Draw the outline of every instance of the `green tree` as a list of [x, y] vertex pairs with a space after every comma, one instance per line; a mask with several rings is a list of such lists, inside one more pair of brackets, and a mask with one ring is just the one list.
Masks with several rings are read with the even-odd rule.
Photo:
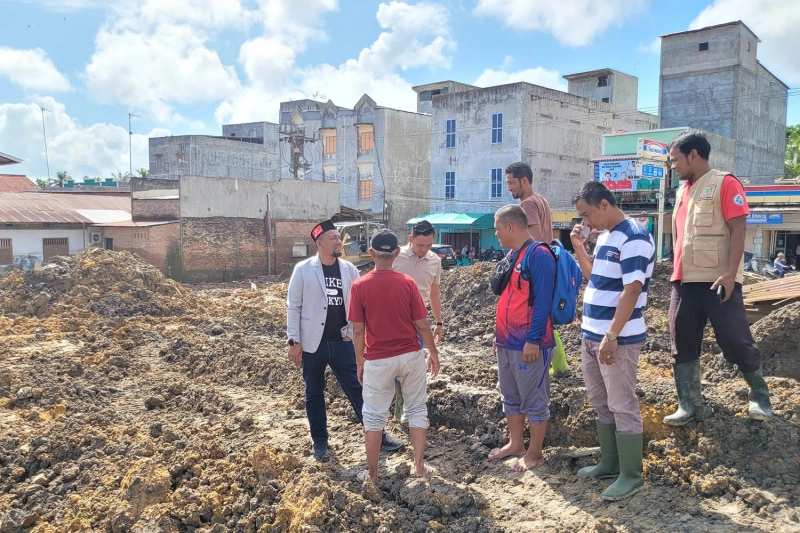
[[787, 126], [786, 131], [786, 143], [785, 166], [785, 177], [790, 179], [800, 177], [800, 124], [793, 126]]
[[37, 178], [36, 181], [36, 185], [39, 190], [43, 190], [47, 188], [56, 184], [57, 180], [53, 179], [45, 180], [46, 179]]
[[150, 176], [149, 170], [145, 168], [141, 168], [137, 170], [137, 176], [141, 178], [149, 178]]
[[68, 171], [60, 171], [58, 172], [57, 173], [57, 177], [55, 181], [59, 186], [63, 188], [65, 182], [71, 179], [71, 176], [66, 172]]
[[111, 177], [116, 180], [116, 181], [121, 183], [125, 182], [129, 182], [131, 178], [131, 174], [129, 172], [125, 172], [124, 174], [120, 171], [119, 171], [115, 173], [112, 173]]

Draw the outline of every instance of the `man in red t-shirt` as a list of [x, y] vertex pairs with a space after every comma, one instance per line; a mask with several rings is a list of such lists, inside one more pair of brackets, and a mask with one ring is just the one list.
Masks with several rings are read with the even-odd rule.
[[[383, 430], [388, 419], [390, 406], [395, 392], [395, 380], [399, 381], [404, 399], [403, 414], [409, 425], [414, 455], [415, 475], [424, 476], [432, 471], [423, 461], [428, 424], [426, 371], [430, 369], [432, 377], [436, 377], [439, 370], [438, 354], [431, 329], [427, 321], [427, 310], [415, 281], [411, 277], [393, 270], [392, 265], [399, 252], [397, 236], [389, 231], [381, 231], [373, 237], [369, 253], [375, 262], [375, 269], [354, 282], [351, 288], [348, 318], [353, 324], [358, 379], [363, 387], [363, 412], [368, 469], [359, 474], [358, 478], [362, 483], [367, 476], [377, 483], [378, 464]], [[420, 346], [418, 334], [431, 354], [426, 358]]]
[[729, 363], [737, 365], [750, 389], [748, 412], [750, 419], [765, 420], [773, 417], [768, 387], [761, 370], [762, 355], [751, 334], [743, 300], [742, 288], [743, 276], [742, 267], [746, 230], [746, 217], [749, 212], [743, 187], [735, 176], [712, 169], [709, 164], [711, 145], [702, 131], [690, 130], [675, 138], [668, 147], [672, 166], [683, 182], [678, 192], [679, 202], [675, 209], [674, 266], [669, 314], [672, 360], [678, 403], [676, 412], [663, 418], [666, 425], [682, 426], [702, 417], [700, 353], [706, 324], [710, 320], [718, 346]]

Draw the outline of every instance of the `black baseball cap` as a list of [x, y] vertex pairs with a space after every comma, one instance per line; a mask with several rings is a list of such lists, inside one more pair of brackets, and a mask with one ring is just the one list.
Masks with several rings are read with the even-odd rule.
[[414, 225], [412, 229], [413, 235], [426, 236], [431, 234], [435, 232], [435, 228], [433, 226], [429, 221], [425, 220], [421, 220]]
[[388, 230], [382, 230], [373, 237], [371, 243], [371, 249], [372, 249], [378, 252], [392, 252], [398, 248], [398, 240], [396, 235], [392, 232]]

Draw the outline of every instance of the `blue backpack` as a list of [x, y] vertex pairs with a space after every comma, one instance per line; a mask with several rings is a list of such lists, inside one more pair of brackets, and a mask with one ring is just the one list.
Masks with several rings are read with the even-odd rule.
[[[573, 322], [576, 316], [578, 295], [582, 280], [582, 271], [574, 258], [564, 247], [560, 240], [553, 240], [550, 244], [539, 242], [535, 242], [528, 247], [523, 258], [522, 264], [524, 268], [521, 274], [526, 281], [531, 282], [532, 273], [527, 268], [530, 253], [537, 247], [542, 246], [546, 247], [552, 254], [556, 264], [556, 277], [550, 315], [552, 326], [569, 324]], [[533, 295], [532, 290], [529, 299], [529, 305], [533, 306]]]

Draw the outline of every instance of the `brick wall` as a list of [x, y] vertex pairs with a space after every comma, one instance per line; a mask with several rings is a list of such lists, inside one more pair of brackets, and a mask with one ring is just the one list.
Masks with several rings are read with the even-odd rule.
[[319, 221], [292, 221], [282, 220], [274, 222], [274, 241], [276, 274], [280, 274], [284, 269], [301, 261], [308, 257], [292, 258], [292, 245], [296, 242], [304, 242], [308, 243], [308, 252], [310, 257], [316, 254], [316, 247], [309, 233]]
[[150, 221], [177, 220], [180, 216], [179, 199], [173, 199], [167, 200], [161, 199], [132, 199], [131, 213], [133, 221]]
[[120, 251], [124, 250], [135, 253], [170, 277], [178, 278], [180, 273], [175, 270], [180, 265], [174, 265], [167, 261], [170, 251], [174, 253], [179, 249], [179, 240], [180, 224], [176, 222], [157, 226], [141, 227], [103, 227], [103, 238], [113, 238], [114, 250]]
[[182, 218], [182, 257], [183, 281], [194, 282], [217, 282], [256, 277], [268, 274], [268, 253], [264, 223], [259, 219], [216, 217], [212, 218]]

